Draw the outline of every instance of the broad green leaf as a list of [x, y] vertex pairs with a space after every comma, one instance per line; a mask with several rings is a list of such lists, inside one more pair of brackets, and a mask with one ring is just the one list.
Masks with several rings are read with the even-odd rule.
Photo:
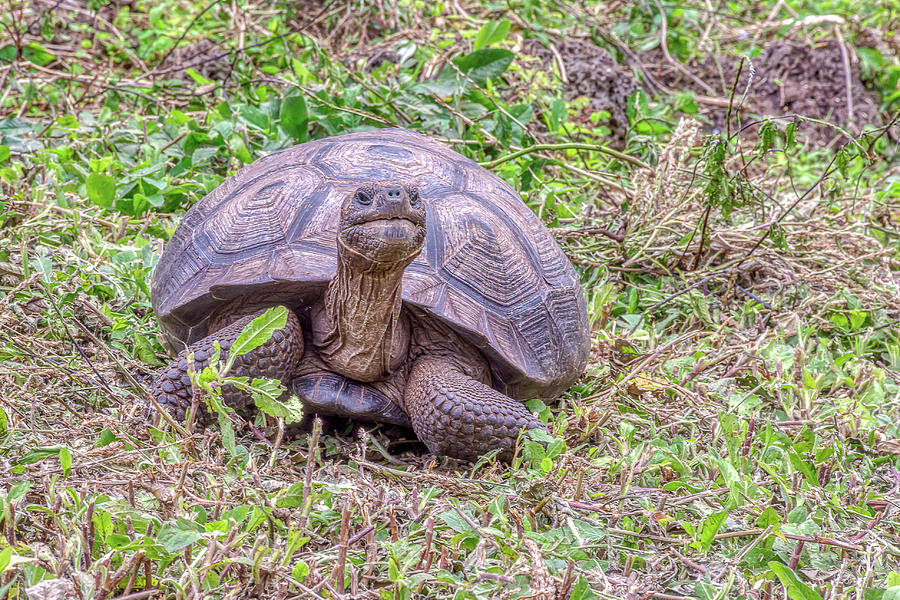
[[476, 51], [496, 43], [503, 41], [506, 37], [510, 28], [510, 22], [506, 18], [498, 22], [489, 20], [482, 26], [477, 35], [474, 44], [474, 50]]
[[799, 455], [799, 454], [795, 448], [791, 447], [787, 452], [790, 462], [794, 469], [802, 473], [810, 486], [817, 487], [819, 484], [817, 474], [812, 464]]
[[17, 464], [24, 465], [33, 464], [50, 457], [59, 456], [61, 448], [60, 446], [51, 446], [49, 447], [41, 447], [32, 449], [16, 462]]
[[198, 85], [205, 85], [212, 84], [215, 82], [208, 79], [194, 69], [189, 67], [184, 70]]
[[515, 56], [513, 52], [503, 49], [481, 49], [453, 60], [459, 69], [479, 85], [484, 85], [488, 79], [494, 78], [506, 71]]
[[707, 552], [711, 547], [715, 537], [728, 516], [728, 512], [719, 512], [711, 515], [704, 520], [700, 536], [700, 544], [703, 552]]
[[69, 450], [65, 447], [60, 449], [59, 456], [60, 464], [63, 470], [64, 477], [68, 477], [71, 469], [72, 463], [72, 456]]
[[99, 439], [95, 442], [95, 447], [103, 447], [108, 445], [112, 443], [118, 439], [114, 433], [107, 428], [105, 428], [101, 431]]
[[45, 66], [53, 61], [57, 58], [36, 42], [31, 42], [23, 48], [22, 53], [23, 58], [39, 66]]
[[283, 306], [277, 306], [267, 310], [247, 324], [231, 347], [229, 355], [230, 358], [240, 356], [252, 351], [269, 341], [275, 331], [285, 327], [287, 319], [287, 309]]
[[455, 531], [459, 533], [463, 533], [471, 531], [472, 529], [468, 522], [464, 519], [454, 510], [448, 510], [437, 515], [437, 518], [445, 523]]
[[0, 165], [5, 164], [9, 158], [11, 153], [9, 147], [4, 145], [0, 145]]
[[157, 366], [163, 366], [164, 363], [157, 358], [149, 340], [146, 336], [140, 333], [136, 333], [134, 336], [134, 344], [135, 354], [145, 363]]
[[202, 534], [196, 531], [182, 528], [174, 524], [168, 524], [161, 530], [157, 539], [163, 546], [166, 551], [170, 553], [174, 553], [178, 552], [202, 539]]
[[282, 100], [280, 112], [280, 119], [282, 128], [297, 142], [301, 143], [306, 141], [308, 136], [308, 121], [309, 121], [307, 104], [302, 96], [287, 96]]
[[23, 481], [10, 487], [7, 497], [7, 502], [14, 502], [24, 497], [33, 485], [30, 481]]
[[773, 507], [769, 506], [760, 514], [755, 523], [757, 527], [765, 528], [780, 523], [783, 519]]
[[[301, 401], [295, 396], [290, 396], [286, 401], [281, 401], [278, 397], [284, 388], [278, 385], [279, 395], [266, 394], [262, 394], [251, 389], [251, 394], [257, 407], [264, 412], [272, 416], [277, 417], [284, 418], [287, 424], [297, 423], [303, 420], [303, 406]], [[256, 379], [253, 383], [255, 388], [258, 381], [273, 381]]]
[[900, 600], [900, 585], [895, 585], [897, 586], [888, 587], [881, 596], [881, 600]]
[[786, 590], [791, 600], [822, 600], [821, 595], [801, 581], [793, 571], [781, 563], [772, 561], [767, 565], [778, 578]]
[[569, 596], [569, 600], [592, 600], [596, 599], [596, 596], [590, 588], [587, 579], [583, 576], [580, 575], [578, 580], [572, 589], [571, 595]]
[[259, 109], [251, 105], [242, 105], [239, 109], [239, 115], [242, 120], [252, 127], [264, 132], [267, 132], [269, 128], [269, 120], [267, 115]]
[[303, 504], [303, 497], [302, 493], [304, 484], [301, 480], [290, 485], [278, 498], [275, 505], [279, 508], [300, 508]]
[[787, 126], [785, 130], [785, 149], [788, 150], [792, 149], [795, 143], [796, 138], [797, 124], [796, 122], [790, 122]]
[[191, 157], [192, 165], [195, 167], [206, 163], [219, 152], [219, 147], [213, 147], [205, 146], [196, 148], [192, 153]]
[[230, 418], [225, 410], [219, 410], [217, 413], [217, 419], [221, 432], [223, 445], [232, 457], [237, 454], [237, 449], [235, 441], [235, 433]]
[[87, 177], [86, 186], [89, 199], [97, 205], [104, 208], [111, 208], [115, 199], [116, 185], [115, 179], [111, 176], [99, 173], [93, 173]]
[[690, 114], [698, 113], [699, 107], [695, 99], [695, 93], [688, 91], [683, 91], [676, 98], [674, 108], [677, 111], [681, 111]]
[[389, 580], [395, 582], [400, 579], [400, 573], [395, 560], [392, 556], [389, 559], [389, 571], [388, 576]]

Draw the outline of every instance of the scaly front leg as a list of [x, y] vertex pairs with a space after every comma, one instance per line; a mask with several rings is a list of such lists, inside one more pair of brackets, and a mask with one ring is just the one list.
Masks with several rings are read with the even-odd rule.
[[427, 355], [416, 361], [411, 371], [404, 398], [405, 404], [417, 436], [434, 453], [473, 461], [487, 452], [499, 449], [501, 460], [510, 460], [520, 429], [544, 428], [543, 424], [521, 403], [464, 374], [450, 361]]
[[[151, 393], [158, 403], [170, 411], [176, 418], [183, 420], [192, 402], [192, 389], [187, 360], [189, 353], [193, 353], [193, 368], [197, 373], [208, 366], [214, 352], [213, 341], [218, 341], [222, 349], [221, 360], [227, 360], [229, 350], [245, 326], [264, 311], [258, 312], [238, 320], [198, 341], [179, 353], [178, 357], [158, 374], [151, 386]], [[303, 338], [300, 323], [295, 314], [289, 310], [285, 327], [274, 332], [269, 341], [254, 350], [236, 358], [229, 375], [278, 379], [286, 386], [290, 384], [288, 380], [293, 373], [303, 352]], [[237, 409], [244, 409], [251, 401], [250, 396], [231, 385], [222, 388], [223, 399], [228, 406]]]

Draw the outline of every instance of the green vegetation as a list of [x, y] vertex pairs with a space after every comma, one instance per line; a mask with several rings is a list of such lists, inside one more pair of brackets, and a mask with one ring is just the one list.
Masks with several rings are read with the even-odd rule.
[[[0, 598], [94, 598], [698, 598], [887, 600], [900, 597], [900, 178], [898, 171], [900, 48], [897, 9], [889, 1], [860, 12], [856, 2], [571, 3], [510, 0], [503, 2], [182, 2], [11, 2], [0, 32]], [[435, 136], [509, 181], [551, 230], [581, 274], [594, 333], [594, 351], [585, 377], [555, 404], [529, 403], [554, 432], [546, 446], [525, 438], [514, 465], [436, 461], [395, 429], [347, 424], [290, 436], [283, 423], [297, 407], [273, 403], [251, 425], [226, 412], [206, 430], [167, 422], [148, 409], [145, 384], [168, 359], [150, 306], [149, 281], [159, 253], [187, 208], [246, 163], [296, 142], [393, 124]], [[822, 113], [769, 110], [764, 102], [821, 104]], [[608, 96], [600, 108], [578, 86]], [[256, 380], [257, 395], [272, 397], [272, 387]]]

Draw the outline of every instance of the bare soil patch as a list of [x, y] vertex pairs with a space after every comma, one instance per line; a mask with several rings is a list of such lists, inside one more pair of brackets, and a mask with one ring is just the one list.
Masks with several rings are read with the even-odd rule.
[[[530, 51], [544, 60], [547, 68], [555, 68], [563, 79], [567, 99], [586, 97], [589, 101], [589, 111], [609, 111], [613, 142], [621, 146], [628, 128], [626, 112], [627, 101], [633, 92], [640, 88], [652, 95], [657, 87], [666, 93], [688, 90], [697, 93], [700, 114], [706, 117], [710, 129], [725, 129], [728, 112], [727, 103], [739, 69], [734, 101], [732, 131], [744, 126], [759, 116], [797, 115], [836, 124], [856, 133], [865, 125], [882, 125], [878, 98], [862, 83], [855, 53], [851, 47], [833, 39], [813, 44], [781, 40], [773, 42], [758, 57], [747, 59], [723, 53], [685, 64], [667, 60], [660, 48], [633, 55], [632, 65], [618, 64], [606, 50], [587, 40], [566, 40], [552, 49], [533, 41]], [[800, 127], [800, 132], [811, 143], [827, 143], [841, 133], [826, 124], [807, 122]], [[633, 69], [641, 73], [644, 81], [639, 83], [632, 73]]]

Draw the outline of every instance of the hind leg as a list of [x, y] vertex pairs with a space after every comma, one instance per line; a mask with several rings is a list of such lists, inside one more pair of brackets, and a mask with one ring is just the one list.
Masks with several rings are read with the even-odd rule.
[[[191, 345], [157, 375], [151, 386], [151, 393], [157, 402], [177, 418], [183, 420], [192, 402], [193, 396], [187, 356], [193, 352], [193, 371], [200, 372], [209, 364], [214, 352], [213, 341], [218, 341], [222, 349], [221, 360], [226, 360], [231, 347], [245, 326], [264, 311], [241, 318]], [[281, 329], [274, 332], [269, 341], [252, 351], [236, 358], [229, 375], [277, 379], [287, 385], [303, 352], [303, 336], [299, 321], [295, 314], [289, 310], [286, 325]], [[252, 402], [251, 396], [229, 384], [221, 389], [223, 399], [228, 406], [240, 410], [248, 407]]]

